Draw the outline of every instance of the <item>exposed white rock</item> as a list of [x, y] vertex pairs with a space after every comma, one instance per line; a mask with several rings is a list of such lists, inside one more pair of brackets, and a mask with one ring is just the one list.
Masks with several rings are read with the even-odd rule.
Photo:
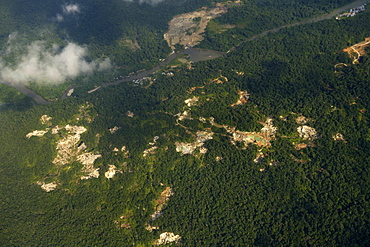
[[101, 156], [100, 154], [84, 153], [81, 154], [77, 156], [77, 161], [78, 161], [84, 165], [84, 166], [81, 171], [86, 174], [88, 174], [86, 176], [82, 176], [81, 179], [86, 180], [84, 179], [97, 178], [100, 176], [99, 169], [101, 168], [95, 168], [93, 165], [96, 159], [100, 158]]
[[247, 132], [236, 130], [236, 127], [234, 127], [226, 125], [222, 125], [218, 124], [215, 122], [213, 117], [209, 117], [209, 122], [210, 124], [219, 128], [224, 128], [228, 133], [232, 134], [231, 138], [231, 142], [234, 146], [238, 142], [243, 142], [245, 145], [244, 149], [250, 144], [254, 144], [258, 146], [270, 147], [271, 145], [271, 140], [275, 139], [275, 134], [278, 128], [273, 126], [273, 119], [269, 118], [268, 117], [264, 124], [263, 122], [263, 127], [260, 132]]
[[63, 138], [57, 142], [57, 148], [55, 149], [62, 150], [67, 148], [71, 148], [78, 143], [80, 139], [80, 135], [78, 134], [74, 134], [76, 135], [69, 135]]
[[219, 156], [218, 155], [215, 159], [217, 162], [223, 159], [223, 157]]
[[202, 154], [204, 154], [208, 152], [208, 149], [204, 147], [200, 147], [199, 152]]
[[184, 102], [186, 103], [188, 107], [190, 107], [194, 105], [199, 101], [199, 97], [194, 96], [193, 98], [186, 99]]
[[109, 165], [108, 171], [106, 172], [105, 173], [105, 177], [108, 179], [110, 179], [114, 177], [114, 176], [117, 172], [122, 173], [122, 171], [118, 170], [116, 166], [112, 165]]
[[263, 159], [265, 156], [265, 154], [261, 153], [257, 153], [256, 157], [253, 161], [255, 162], [253, 163], [260, 163]]
[[199, 148], [200, 153], [205, 153], [209, 150], [207, 148], [203, 147], [205, 141], [212, 139], [213, 139], [213, 135], [214, 133], [210, 131], [197, 131], [196, 135], [196, 139], [195, 142], [192, 143], [178, 142], [175, 143], [177, 152], [181, 152], [183, 155], [186, 154], [192, 154], [199, 146], [200, 150]]
[[[88, 130], [83, 126], [76, 126], [68, 125], [61, 127], [57, 125], [51, 129], [52, 134], [60, 134], [60, 130], [64, 128], [68, 133], [62, 132], [63, 136], [56, 143], [57, 154], [53, 161], [54, 164], [59, 167], [63, 166], [67, 164], [71, 164], [76, 161], [80, 162], [83, 166], [81, 172], [88, 174], [80, 178], [83, 179], [98, 178], [100, 174], [99, 173], [99, 168], [95, 168], [93, 165], [96, 159], [102, 156], [99, 154], [94, 154], [90, 152], [84, 152], [88, 148], [84, 142], [80, 142], [81, 134]], [[48, 192], [55, 189], [58, 184], [54, 182], [46, 184], [43, 182], [38, 182], [42, 189]], [[49, 127], [44, 131], [34, 131], [26, 135], [27, 139], [33, 136], [42, 136], [49, 131]], [[48, 122], [52, 119], [46, 115], [43, 115], [40, 120], [44, 124], [52, 124]]]
[[145, 228], [147, 230], [150, 232], [152, 232], [153, 230], [157, 230], [160, 228], [156, 226], [152, 226], [148, 224], [147, 224]]
[[150, 148], [143, 151], [143, 157], [145, 157], [149, 155], [150, 154], [155, 154], [155, 150], [159, 148], [156, 146], [154, 146]]
[[151, 216], [151, 220], [153, 221], [160, 217], [163, 213], [161, 210], [158, 210], [154, 212]]
[[266, 133], [271, 136], [274, 136], [278, 128], [273, 126], [273, 119], [269, 118], [267, 118], [266, 122], [264, 124], [263, 128], [261, 129], [261, 133]]
[[296, 118], [296, 122], [299, 124], [305, 124], [309, 121], [312, 120], [303, 116], [300, 116]]
[[91, 166], [92, 167], [85, 168], [84, 167], [83, 172], [89, 172], [88, 175], [84, 176], [81, 176], [80, 180], [86, 180], [92, 178], [99, 178], [100, 174], [99, 172], [100, 168], [96, 168], [95, 170], [95, 168]]
[[122, 128], [120, 127], [115, 126], [115, 127], [109, 129], [110, 133], [113, 134], [120, 129]]
[[279, 161], [271, 160], [269, 164], [271, 166], [275, 166], [279, 164], [280, 162]]
[[[186, 46], [192, 47], [198, 44], [203, 38], [203, 33], [204, 33], [208, 23], [211, 19], [216, 17], [222, 14], [227, 12], [227, 8], [219, 4], [219, 6], [214, 7], [216, 8], [199, 10], [194, 12], [186, 13], [176, 16], [169, 22], [169, 27], [168, 31], [164, 33], [164, 38], [172, 49], [172, 50], [176, 50], [175, 45], [178, 44], [188, 47]], [[195, 18], [199, 18], [199, 21], [194, 21]]]
[[127, 147], [126, 146], [122, 146], [121, 151], [122, 152], [124, 152], [124, 156], [125, 158], [129, 158], [129, 151], [127, 150], [126, 152]]
[[159, 136], [155, 136], [153, 139], [153, 142], [149, 142], [149, 145], [153, 145], [152, 146], [156, 144], [156, 143], [159, 138]]
[[58, 184], [54, 182], [48, 183], [46, 184], [43, 182], [38, 182], [39, 185], [41, 183], [41, 188], [47, 192], [49, 192], [55, 190]]
[[46, 124], [51, 125], [51, 122], [50, 122], [52, 119], [52, 117], [50, 117], [47, 115], [42, 115], [40, 119], [40, 120], [42, 124]]
[[80, 134], [81, 134], [87, 131], [87, 129], [83, 126], [76, 126], [66, 125], [65, 128], [69, 133]]
[[179, 113], [174, 116], [177, 116], [178, 117], [178, 121], [181, 121], [185, 119], [189, 119], [192, 120], [190, 113], [191, 112], [185, 111], [183, 113]]
[[176, 151], [179, 152], [180, 152], [184, 155], [185, 154], [192, 154], [193, 151], [197, 148], [199, 144], [201, 144], [200, 146], [204, 145], [201, 143], [187, 143], [181, 142], [177, 142], [175, 143], [176, 147]]
[[308, 140], [313, 140], [318, 138], [318, 135], [315, 129], [311, 127], [305, 125], [297, 127], [297, 130], [301, 138]]
[[345, 141], [345, 139], [343, 135], [344, 134], [338, 133], [332, 136], [332, 138], [336, 141]]
[[281, 115], [278, 117], [284, 121], [287, 121], [287, 117], [282, 115]]
[[103, 156], [99, 154], [94, 154], [90, 152], [88, 153], [83, 153], [77, 156], [77, 161], [78, 161], [84, 165], [93, 165], [93, 164], [95, 161], [97, 159]]
[[69, 97], [73, 94], [74, 90], [73, 88], [71, 89], [67, 92], [67, 97]]
[[204, 123], [206, 123], [207, 119], [206, 121], [206, 118], [202, 117], [199, 117], [199, 121], [200, 121]]
[[89, 173], [90, 178], [91, 177], [98, 178], [100, 174], [99, 172], [100, 168], [95, 169], [92, 173]]
[[44, 130], [46, 131], [42, 130], [35, 130], [27, 134], [26, 133], [26, 138], [28, 138], [28, 139], [32, 137], [33, 136], [41, 137], [48, 132], [48, 129]]
[[160, 234], [160, 238], [158, 239], [154, 242], [154, 245], [158, 245], [167, 244], [172, 242], [176, 242], [177, 243], [181, 238], [181, 236], [177, 235], [176, 235], [173, 233], [167, 232], [165, 232]]
[[197, 142], [205, 142], [205, 141], [213, 139], [213, 134], [215, 133], [208, 131], [197, 131], [196, 135], [197, 137]]
[[60, 129], [61, 129], [63, 128], [57, 125], [56, 126], [52, 128], [52, 134], [58, 134]]
[[80, 152], [86, 149], [87, 147], [85, 143], [83, 142], [78, 146], [77, 150], [78, 148], [78, 152]]
[[73, 161], [75, 157], [76, 148], [78, 143], [80, 139], [80, 135], [78, 134], [74, 134], [76, 135], [69, 135], [63, 138], [57, 142], [57, 146], [56, 148], [58, 151], [56, 158], [53, 161], [54, 164], [62, 166], [69, 163]]

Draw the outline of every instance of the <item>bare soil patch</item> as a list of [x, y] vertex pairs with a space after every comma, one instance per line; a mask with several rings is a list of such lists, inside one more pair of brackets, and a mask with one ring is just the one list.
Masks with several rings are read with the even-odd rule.
[[175, 46], [177, 44], [189, 47], [192, 47], [198, 44], [203, 38], [203, 34], [210, 20], [227, 12], [227, 8], [223, 5], [220, 4], [216, 7], [211, 9], [203, 8], [202, 10], [183, 14], [177, 16], [172, 19], [169, 23], [169, 30], [164, 34], [164, 38], [172, 49], [175, 50]]
[[370, 37], [366, 38], [365, 37], [365, 41], [358, 43], [352, 46], [342, 50], [347, 53], [353, 60], [352, 64], [353, 63], [354, 64], [359, 62], [360, 57], [366, 55], [366, 53], [365, 49], [370, 43]]

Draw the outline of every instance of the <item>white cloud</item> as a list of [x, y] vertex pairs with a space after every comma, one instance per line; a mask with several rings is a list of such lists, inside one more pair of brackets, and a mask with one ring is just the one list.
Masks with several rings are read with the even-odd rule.
[[8, 66], [3, 63], [5, 62], [0, 61], [0, 78], [4, 81], [12, 83], [23, 83], [32, 82], [57, 84], [65, 82], [68, 79], [72, 79], [82, 75], [88, 75], [95, 71], [99, 71], [109, 69], [111, 66], [110, 60], [99, 61], [95, 60], [90, 62], [86, 61], [86, 57], [88, 53], [87, 48], [78, 45], [74, 43], [68, 43], [65, 47], [61, 48], [55, 45], [50, 49], [46, 49], [45, 43], [41, 41], [36, 41], [27, 47], [27, 52], [20, 59], [16, 66]]
[[66, 4], [62, 6], [63, 12], [63, 13], [67, 15], [79, 13], [80, 12], [80, 8], [78, 4]]
[[61, 22], [65, 19], [64, 18], [61, 14], [57, 14], [56, 16], [56, 20], [59, 22]]
[[77, 14], [81, 12], [79, 4], [74, 4], [70, 3], [72, 4], [65, 4], [61, 6], [62, 8], [62, 14], [58, 13], [54, 19], [55, 20], [59, 22], [60, 22], [64, 21], [65, 17], [66, 16], [73, 15]]

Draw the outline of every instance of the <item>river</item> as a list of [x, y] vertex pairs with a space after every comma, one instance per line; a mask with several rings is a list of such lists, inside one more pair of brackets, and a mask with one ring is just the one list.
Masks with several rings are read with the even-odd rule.
[[[102, 87], [107, 87], [112, 85], [116, 85], [120, 83], [140, 79], [146, 77], [150, 75], [164, 67], [173, 60], [180, 54], [185, 54], [189, 55], [191, 61], [195, 62], [213, 59], [222, 56], [226, 54], [224, 53], [210, 50], [193, 48], [187, 48], [180, 52], [175, 53], [171, 53], [167, 58], [157, 65], [149, 70], [145, 70], [138, 72], [134, 75], [125, 77], [119, 80], [112, 82], [102, 82]], [[250, 41], [251, 41], [266, 35], [272, 32], [276, 32], [284, 28], [304, 24], [317, 22], [328, 19], [333, 18], [342, 12], [359, 6], [370, 2], [370, 0], [358, 0], [335, 10], [329, 13], [307, 19], [294, 23], [274, 28], [275, 29], [268, 30], [256, 35], [252, 36], [236, 46], [230, 49], [227, 53], [234, 50], [244, 43]], [[2, 83], [10, 86], [14, 88], [20, 92], [30, 97], [39, 104], [45, 104], [50, 103], [42, 97], [27, 87], [20, 83], [12, 83], [4, 82], [0, 81]], [[75, 87], [71, 85], [62, 95], [61, 99], [67, 98], [67, 92]]]
[[39, 95], [21, 83], [12, 83], [1, 81], [0, 82], [0, 83], [11, 86], [21, 93], [33, 99], [36, 103], [41, 104], [46, 104], [51, 103], [43, 98], [43, 97]]
[[234, 50], [241, 45], [246, 42], [254, 40], [261, 37], [265, 36], [270, 33], [279, 31], [280, 30], [287, 27], [291, 27], [304, 24], [313, 23], [333, 18], [343, 12], [348, 10], [352, 8], [355, 8], [361, 5], [366, 4], [370, 2], [370, 0], [358, 0], [351, 3], [340, 8], [336, 9], [329, 13], [310, 18], [294, 23], [274, 28], [274, 29], [267, 30], [263, 32], [253, 36], [247, 39], [236, 46], [230, 49], [227, 53], [228, 53]]
[[106, 86], [116, 85], [122, 82], [125, 82], [140, 79], [148, 76], [163, 68], [172, 61], [179, 55], [181, 54], [185, 54], [189, 55], [189, 59], [193, 62], [197, 62], [201, 61], [208, 60], [223, 56], [226, 53], [211, 50], [194, 48], [187, 48], [180, 52], [170, 54], [168, 57], [159, 64], [152, 68], [148, 70], [144, 70], [137, 73], [131, 76], [123, 77], [125, 78], [112, 82], [102, 83], [102, 87], [108, 87]]

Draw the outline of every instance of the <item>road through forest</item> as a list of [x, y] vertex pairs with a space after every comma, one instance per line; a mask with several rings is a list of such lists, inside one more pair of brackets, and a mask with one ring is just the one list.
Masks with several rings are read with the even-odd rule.
[[[182, 54], [189, 54], [191, 59], [192, 54], [197, 54], [198, 61], [204, 60], [208, 60], [216, 58], [224, 54], [216, 51], [206, 50], [200, 49], [190, 48], [177, 53], [172, 53], [164, 60], [160, 63], [154, 67], [148, 70], [141, 71], [132, 76], [128, 76], [116, 81], [112, 82], [102, 82], [102, 86], [101, 88], [119, 84], [120, 83], [140, 79], [146, 77], [152, 74], [162, 68], [175, 59], [177, 55]], [[305, 24], [317, 22], [328, 19], [333, 18], [342, 12], [359, 6], [370, 2], [370, 0], [358, 0], [351, 3], [340, 8], [336, 9], [329, 13], [307, 19], [294, 23], [274, 28], [253, 36], [243, 41], [236, 46], [230, 49], [227, 53], [228, 53], [240, 47], [243, 43], [255, 40], [268, 34], [274, 32], [276, 32], [284, 28]], [[23, 84], [19, 83], [12, 83], [0, 81], [0, 83], [8, 85], [16, 89], [21, 93], [26, 95], [32, 98], [36, 103], [40, 104], [44, 104], [51, 103], [27, 87]], [[73, 88], [73, 86], [71, 86], [62, 94], [61, 99], [67, 98], [67, 94], [69, 90]]]

